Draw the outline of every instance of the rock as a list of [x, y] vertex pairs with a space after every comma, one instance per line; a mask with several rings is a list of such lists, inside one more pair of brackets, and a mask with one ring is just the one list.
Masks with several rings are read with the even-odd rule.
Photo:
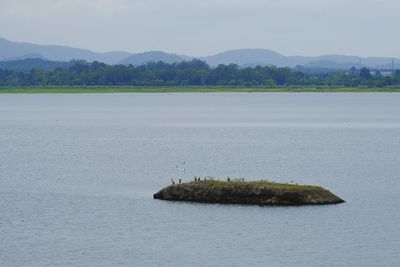
[[270, 205], [318, 205], [337, 204], [346, 202], [324, 188], [317, 186], [286, 184], [273, 183], [261, 181], [246, 182], [242, 181], [230, 181], [230, 182], [214, 180], [208, 180], [206, 181], [198, 181], [171, 185], [154, 194], [154, 199], [177, 201], [197, 202], [208, 203], [237, 204]]

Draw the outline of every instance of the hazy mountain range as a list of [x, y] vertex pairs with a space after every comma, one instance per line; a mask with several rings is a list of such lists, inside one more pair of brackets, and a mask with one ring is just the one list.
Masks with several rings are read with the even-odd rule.
[[[28, 43], [13, 42], [0, 37], [0, 61], [9, 61], [32, 59], [38, 59], [62, 62], [73, 60], [85, 60], [89, 62], [96, 61], [103, 62], [109, 64], [124, 64], [141, 65], [153, 61], [162, 61], [168, 63], [178, 62], [191, 59], [195, 57], [162, 52], [163, 51], [152, 51], [141, 53], [131, 53], [119, 51], [115, 51], [103, 53], [95, 52], [89, 50], [56, 45], [40, 45]], [[325, 55], [316, 57], [296, 56], [286, 56], [267, 49], [239, 49], [219, 53], [215, 55], [197, 58], [205, 61], [211, 66], [216, 66], [219, 64], [228, 64], [233, 63], [242, 66], [272, 65], [280, 67], [291, 67], [302, 66], [310, 68], [347, 69], [354, 67], [366, 66], [372, 68], [392, 68], [392, 58], [380, 57], [361, 58], [356, 56], [332, 55]], [[399, 67], [400, 60], [395, 58], [396, 68]]]

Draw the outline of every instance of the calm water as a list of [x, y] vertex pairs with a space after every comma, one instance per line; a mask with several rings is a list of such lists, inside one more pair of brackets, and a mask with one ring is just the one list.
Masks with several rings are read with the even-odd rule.
[[[0, 266], [400, 266], [400, 94], [303, 94], [148, 94], [0, 95]], [[164, 202], [152, 199], [152, 194], [170, 183], [170, 178], [179, 176], [174, 164], [183, 160], [187, 162], [186, 180], [194, 176], [243, 177], [322, 185], [346, 200], [343, 205], [314, 207], [269, 207], [195, 204]]]

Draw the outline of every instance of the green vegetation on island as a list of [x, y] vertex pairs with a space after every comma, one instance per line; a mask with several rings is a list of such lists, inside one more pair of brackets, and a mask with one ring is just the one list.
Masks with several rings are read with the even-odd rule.
[[203, 183], [208, 186], [224, 187], [225, 186], [236, 187], [240, 187], [244, 185], [246, 185], [258, 187], [263, 187], [278, 188], [288, 190], [318, 190], [322, 188], [320, 186], [306, 185], [302, 185], [291, 183], [279, 183], [271, 181], [261, 180], [251, 181], [247, 181], [243, 179], [230, 179], [229, 181], [225, 181], [212, 179], [207, 179], [201, 180], [201, 179], [198, 181], [194, 181], [190, 183], [194, 183], [198, 182]]

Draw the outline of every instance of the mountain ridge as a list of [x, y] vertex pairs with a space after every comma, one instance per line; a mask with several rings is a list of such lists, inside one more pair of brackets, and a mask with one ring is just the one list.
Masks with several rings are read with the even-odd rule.
[[99, 61], [110, 64], [114, 64], [126, 57], [130, 55], [130, 53], [118, 51], [104, 52], [106, 53], [94, 52], [87, 49], [75, 48], [59, 45], [41, 45], [25, 42], [13, 42], [6, 39], [0, 37], [0, 60], [3, 61], [15, 57], [23, 57], [30, 54], [39, 54], [44, 58], [49, 60], [58, 61], [62, 61], [79, 60], [81, 59], [89, 61]]
[[[213, 55], [202, 57], [195, 57], [164, 52], [165, 51], [147, 51], [140, 53], [131, 53], [122, 51], [100, 52], [95, 52], [90, 50], [59, 45], [42, 45], [25, 42], [14, 42], [0, 37], [0, 61], [9, 61], [12, 59], [30, 59], [39, 58], [45, 60], [58, 61], [85, 60], [89, 62], [96, 61], [103, 62], [109, 64], [141, 65], [150, 62], [163, 61], [167, 63], [179, 62], [194, 59], [198, 59], [203, 60], [213, 67], [223, 64], [236, 64], [243, 67], [253, 67], [258, 65], [265, 66], [290, 67], [291, 68], [299, 66], [338, 69], [345, 69], [364, 66], [372, 68], [391, 68], [391, 64], [392, 58], [386, 57], [362, 57], [347, 55], [342, 55], [330, 54], [318, 56], [287, 56], [269, 49], [257, 48], [251, 48], [237, 49], [225, 51]], [[396, 64], [400, 59], [396, 58]]]

